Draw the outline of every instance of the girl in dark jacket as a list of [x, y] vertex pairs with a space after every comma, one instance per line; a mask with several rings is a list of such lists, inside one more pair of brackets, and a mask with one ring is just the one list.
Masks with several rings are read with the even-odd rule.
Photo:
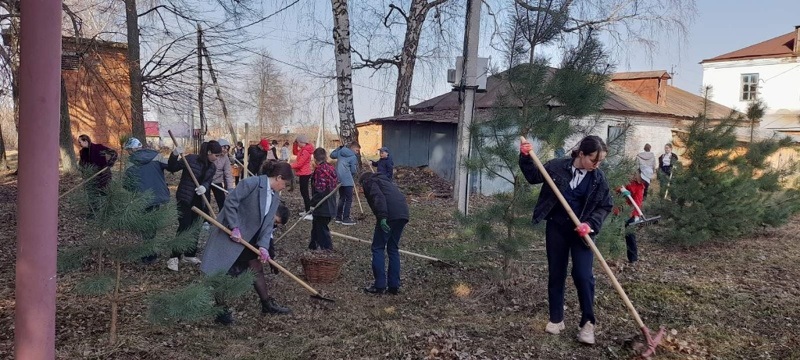
[[[190, 209], [195, 206], [206, 211], [202, 198], [209, 187], [216, 171], [215, 162], [218, 156], [222, 156], [222, 148], [216, 140], [202, 143], [199, 154], [184, 155], [189, 164], [190, 169], [194, 174], [200, 186], [196, 186], [187, 170], [183, 161], [179, 161], [178, 156], [183, 155], [183, 147], [175, 147], [168, 161], [168, 170], [172, 172], [183, 171], [176, 193], [177, 206], [179, 217], [179, 226], [177, 231], [179, 234], [191, 228], [199, 216]], [[196, 256], [196, 246], [184, 252], [184, 261], [196, 264], [201, 262]], [[178, 252], [173, 252], [168, 262], [168, 269], [178, 271], [179, 257], [182, 255]]]
[[[101, 144], [92, 143], [88, 135], [83, 134], [79, 136], [79, 143], [81, 147], [79, 154], [79, 164], [84, 167], [94, 167], [93, 173], [99, 171], [107, 167], [112, 167], [118, 158], [117, 152]], [[98, 190], [103, 191], [108, 185], [112, 177], [112, 173], [108, 170], [97, 176], [96, 186]]]
[[[545, 328], [548, 333], [557, 334], [564, 330], [564, 295], [569, 255], [573, 260], [572, 275], [578, 294], [581, 311], [580, 330], [578, 340], [583, 343], [594, 344], [594, 329], [595, 319], [593, 307], [595, 280], [592, 272], [593, 254], [588, 245], [584, 243], [583, 237], [586, 233], [594, 236], [599, 232], [606, 217], [613, 207], [613, 201], [610, 195], [607, 181], [602, 171], [598, 167], [607, 154], [607, 146], [598, 136], [588, 136], [581, 140], [578, 149], [573, 151], [570, 158], [554, 159], [543, 165], [581, 223], [578, 228], [574, 228], [574, 224], [550, 187], [543, 185], [533, 215], [532, 224], [546, 220], [546, 249], [549, 270], [548, 291], [550, 321]], [[544, 183], [544, 176], [535, 165], [529, 154], [532, 148], [531, 143], [523, 142], [520, 147], [519, 167], [529, 183], [535, 184]]]

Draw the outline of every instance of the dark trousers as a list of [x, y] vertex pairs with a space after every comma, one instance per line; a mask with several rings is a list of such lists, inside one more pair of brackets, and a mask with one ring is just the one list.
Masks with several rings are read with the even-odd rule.
[[354, 186], [341, 186], [339, 189], [339, 199], [337, 209], [337, 214], [336, 218], [339, 220], [343, 220], [350, 219], [351, 205], [352, 206]]
[[[152, 240], [156, 237], [157, 233], [157, 229], [150, 229], [139, 232], [143, 242]], [[147, 256], [143, 256], [141, 259], [142, 262], [146, 264], [150, 264], [158, 258], [158, 253], [154, 253]], [[160, 207], [160, 205], [155, 205], [149, 207], [144, 210], [147, 212], [157, 211]]]
[[332, 241], [329, 228], [328, 226], [331, 220], [331, 217], [329, 217], [314, 215], [312, 221], [311, 240], [309, 244], [309, 249], [314, 250], [320, 249], [323, 250], [333, 250]]
[[570, 224], [568, 219], [562, 223], [550, 219], [546, 225], [546, 250], [549, 270], [548, 291], [550, 322], [558, 323], [564, 320], [564, 306], [565, 284], [570, 253], [573, 265], [571, 273], [578, 295], [582, 315], [579, 326], [583, 326], [588, 321], [596, 324], [593, 308], [595, 281], [592, 270], [593, 260], [593, 254], [591, 250], [577, 234], [574, 230], [574, 224]]
[[393, 288], [399, 288], [401, 284], [400, 279], [400, 271], [399, 244], [404, 227], [408, 221], [404, 219], [386, 221], [391, 229], [389, 233], [384, 232], [380, 225], [380, 223], [376, 221], [371, 248], [372, 252], [372, 269], [375, 281], [373, 287], [383, 289], [387, 287], [387, 273], [385, 269], [385, 255], [388, 255], [389, 260], [388, 269], [388, 287]]
[[299, 184], [301, 195], [303, 199], [304, 205], [304, 211], [308, 211], [310, 208], [310, 183], [311, 175], [300, 175], [299, 178], [300, 179]]
[[671, 174], [672, 165], [667, 165], [669, 166], [661, 166], [660, 169], [662, 172], [668, 176]]
[[[225, 202], [226, 196], [225, 192], [218, 188], [211, 185], [211, 188], [206, 191], [205, 195], [210, 204], [211, 198], [211, 193], [213, 192], [214, 197], [218, 206], [218, 212], [221, 212]], [[223, 183], [214, 184], [222, 188], [226, 188]]]
[[637, 245], [635, 232], [635, 228], [631, 229], [627, 228], [635, 221], [635, 217], [631, 217], [625, 224], [626, 229], [626, 233], [625, 238], [627, 250], [627, 258], [630, 263], [636, 262], [638, 259], [638, 249]]
[[650, 186], [650, 182], [644, 181], [644, 185], [645, 187], [643, 193], [643, 201], [647, 198], [649, 186]]
[[[200, 196], [194, 196], [191, 205], [182, 201], [177, 201], [177, 207], [179, 218], [179, 224], [177, 232], [179, 234], [185, 231], [190, 230], [195, 222], [200, 217], [191, 210], [192, 206], [197, 207], [206, 211], [204, 204]], [[187, 257], [195, 257], [197, 251], [196, 244], [182, 254]], [[171, 257], [180, 257], [181, 253], [173, 250]]]

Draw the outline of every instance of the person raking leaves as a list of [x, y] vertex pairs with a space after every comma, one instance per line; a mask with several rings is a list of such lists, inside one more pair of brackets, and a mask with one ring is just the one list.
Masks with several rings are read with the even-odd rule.
[[[596, 136], [588, 136], [582, 139], [577, 149], [572, 151], [571, 157], [554, 159], [546, 163], [544, 167], [582, 224], [576, 228], [565, 209], [560, 203], [554, 191], [548, 186], [543, 186], [533, 212], [532, 221], [534, 225], [546, 219], [546, 251], [549, 271], [548, 282], [549, 322], [544, 329], [547, 333], [558, 334], [565, 329], [564, 320], [564, 306], [565, 284], [570, 253], [572, 257], [572, 276], [577, 290], [581, 313], [579, 325], [578, 341], [587, 344], [595, 344], [594, 329], [596, 322], [593, 306], [595, 286], [595, 281], [592, 270], [594, 258], [592, 251], [582, 238], [587, 235], [597, 236], [605, 219], [614, 206], [605, 175], [598, 167], [607, 154], [607, 148], [602, 139]], [[539, 184], [545, 181], [543, 174], [538, 169], [529, 154], [533, 147], [526, 140], [520, 144], [519, 166], [527, 181], [532, 184]]]
[[[224, 272], [236, 277], [249, 268], [255, 275], [254, 288], [260, 299], [263, 314], [285, 314], [290, 312], [289, 308], [278, 305], [270, 295], [267, 281], [264, 275], [263, 265], [271, 258], [269, 252], [276, 221], [284, 224], [289, 214], [284, 210], [280, 218], [275, 215], [279, 213], [280, 199], [279, 192], [285, 188], [286, 182], [292, 180], [293, 173], [288, 162], [264, 161], [259, 176], [249, 177], [241, 181], [228, 196], [217, 220], [227, 228], [232, 229], [233, 236], [229, 236], [217, 227], [212, 228], [202, 259], [201, 270], [208, 275]], [[218, 316], [216, 322], [224, 324], [233, 323], [231, 312], [225, 307], [224, 313]], [[241, 244], [245, 241], [259, 248], [260, 255], [254, 253]]]
[[[387, 292], [394, 295], [398, 294], [401, 285], [400, 272], [399, 244], [403, 230], [409, 220], [409, 212], [405, 196], [385, 175], [378, 173], [366, 173], [361, 176], [359, 181], [363, 189], [365, 197], [376, 218], [371, 249], [372, 253], [372, 269], [374, 277], [373, 285], [364, 289], [367, 294], [383, 294]], [[389, 257], [388, 272], [388, 282], [385, 264], [385, 254]]]

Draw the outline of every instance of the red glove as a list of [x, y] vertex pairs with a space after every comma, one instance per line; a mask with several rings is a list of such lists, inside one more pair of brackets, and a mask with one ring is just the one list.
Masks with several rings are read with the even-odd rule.
[[262, 263], [267, 263], [267, 262], [272, 259], [270, 258], [268, 250], [262, 247], [259, 247], [260, 254], [259, 258]]
[[234, 228], [230, 237], [232, 241], [236, 242], [238, 243], [242, 241], [242, 236], [240, 231], [239, 228]]
[[520, 146], [520, 152], [525, 155], [528, 155], [532, 149], [532, 145], [528, 142], [522, 142]]
[[575, 230], [579, 235], [580, 237], [584, 237], [594, 231], [591, 228], [588, 224], [589, 223], [584, 222], [579, 225]]
[[620, 208], [618, 207], [614, 207], [613, 210], [613, 214], [617, 216], [620, 214]]

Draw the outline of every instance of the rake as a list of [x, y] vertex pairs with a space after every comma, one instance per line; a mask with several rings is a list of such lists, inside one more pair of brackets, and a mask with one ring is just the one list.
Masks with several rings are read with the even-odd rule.
[[[181, 154], [180, 155], [186, 168], [182, 171], [188, 172], [196, 188], [201, 186], [200, 185], [186, 157]], [[201, 198], [204, 204], [208, 209], [212, 217], [216, 217], [216, 214], [211, 206], [211, 205], [205, 195], [200, 195]], [[177, 149], [178, 144], [170, 129], [168, 133], [173, 142], [174, 145]], [[200, 154], [200, 156], [206, 156], [206, 154]]]
[[88, 178], [84, 180], [75, 186], [59, 196], [59, 200], [73, 191], [86, 184], [93, 179], [101, 174], [106, 171], [110, 171], [112, 169], [109, 167], [104, 167], [103, 169], [99, 170], [99, 171]]
[[[628, 309], [634, 318], [646, 340], [648, 349], [641, 355], [646, 358], [654, 354], [656, 348], [664, 335], [665, 327], [661, 326], [659, 332], [653, 337], [647, 327], [644, 323], [622, 287], [619, 283], [614, 274], [588, 234], [582, 238], [598, 259], [604, 270], [611, 281], [613, 286], [620, 296]], [[528, 153], [545, 180], [557, 197], [577, 228], [581, 223], [556, 185], [533, 150]], [[525, 137], [519, 137], [523, 143], [528, 142]]]
[[[431, 261], [437, 264], [447, 267], [456, 267], [452, 264], [437, 258], [412, 252], [404, 250], [397, 250], [401, 253], [415, 257], [420, 258]], [[371, 244], [371, 242], [366, 240], [361, 239], [347, 235], [336, 232], [331, 231], [330, 233], [331, 235], [367, 244]]]
[[631, 225], [636, 225], [647, 226], [657, 224], [662, 216], [657, 216], [650, 218], [646, 218], [646, 217], [640, 208], [636, 203], [629, 192], [624, 186], [620, 188], [620, 192], [626, 196], [629, 201], [635, 209], [638, 214], [640, 215], [638, 220], [634, 221]]
[[[335, 300], [324, 296], [318, 291], [303, 281], [286, 269], [271, 259], [269, 259], [268, 263], [280, 271], [299, 284], [311, 293], [311, 297], [315, 299], [331, 302], [335, 302]], [[221, 230], [229, 235], [232, 235], [232, 231], [193, 205], [192, 210], [210, 223], [216, 226]], [[255, 253], [261, 255], [260, 251], [246, 241], [239, 242]]]
[[282, 233], [280, 237], [274, 240], [274, 243], [282, 239], [304, 219], [307, 214], [312, 214], [316, 207], [328, 200], [331, 196], [337, 192], [341, 185], [340, 182], [333, 190], [315, 205], [310, 207], [308, 211], [303, 214], [295, 223]]

